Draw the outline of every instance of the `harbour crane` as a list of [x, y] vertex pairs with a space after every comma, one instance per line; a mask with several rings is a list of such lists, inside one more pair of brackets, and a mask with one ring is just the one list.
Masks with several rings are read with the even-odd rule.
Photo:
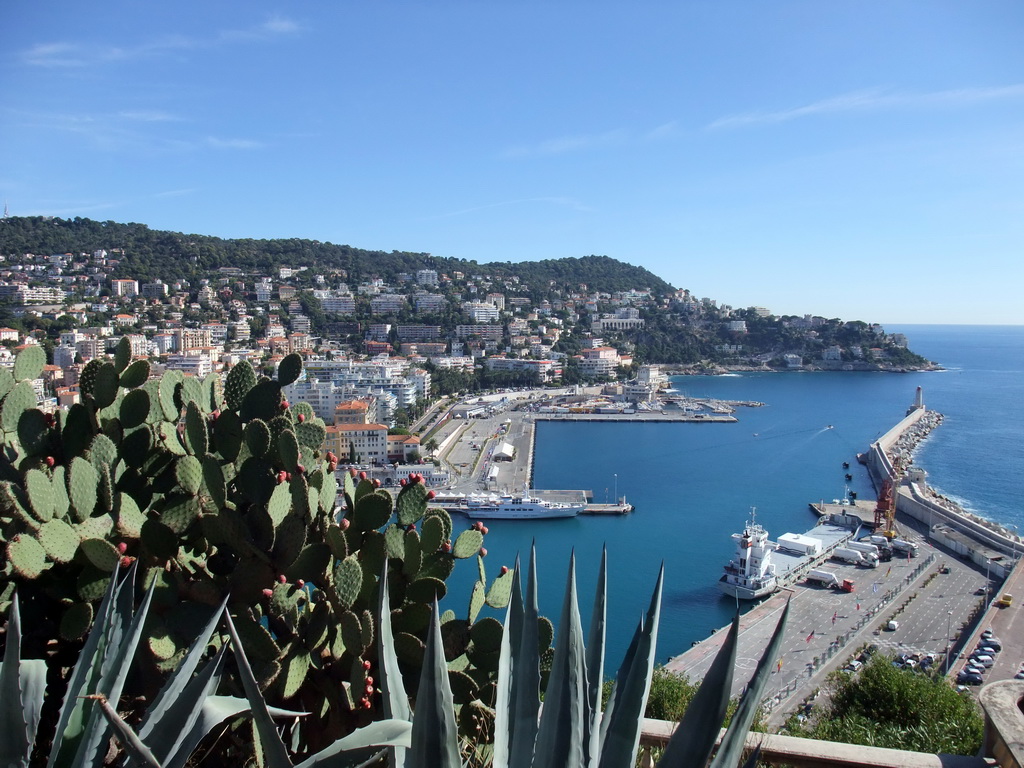
[[891, 540], [896, 537], [895, 522], [896, 505], [895, 500], [895, 488], [891, 479], [886, 477], [881, 487], [874, 512], [874, 525], [876, 534], [882, 535]]

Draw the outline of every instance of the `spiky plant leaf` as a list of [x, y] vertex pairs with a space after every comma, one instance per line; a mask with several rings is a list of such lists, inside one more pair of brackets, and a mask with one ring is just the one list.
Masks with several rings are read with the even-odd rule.
[[287, 386], [297, 380], [301, 374], [302, 368], [302, 357], [296, 353], [290, 353], [283, 358], [278, 367], [278, 383], [282, 386]]
[[739, 764], [744, 747], [746, 735], [758, 711], [764, 690], [768, 682], [775, 659], [779, 656], [790, 607], [788, 600], [772, 637], [759, 660], [753, 676], [742, 696], [716, 755], [711, 764], [711, 768], [730, 768]]
[[251, 709], [267, 768], [292, 768], [285, 746], [279, 734], [257, 684], [230, 615], [225, 614], [225, 620], [230, 634], [238, 669], [238, 673]]
[[540, 707], [540, 653], [538, 643], [539, 627], [537, 578], [535, 545], [531, 545], [530, 561], [528, 567], [523, 615], [518, 640], [513, 636], [513, 641], [518, 643], [518, 651], [514, 647], [513, 680], [510, 694], [514, 712], [514, 727], [511, 735], [509, 768], [529, 768], [533, 762], [538, 723], [538, 714]]
[[0, 670], [0, 765], [18, 768], [27, 768], [38, 726], [40, 713], [44, 699], [46, 668], [44, 660], [20, 660], [21, 626], [18, 597], [16, 591], [12, 599], [6, 631], [6, 646]]
[[604, 768], [635, 764], [639, 743], [641, 723], [649, 693], [654, 663], [664, 576], [664, 565], [662, 565], [646, 616], [638, 628], [616, 679], [615, 690], [606, 718], [602, 721], [600, 766]]
[[569, 571], [559, 624], [559, 632], [539, 727], [533, 764], [535, 768], [582, 768], [584, 759], [583, 742], [583, 726], [586, 679], [585, 680], [583, 639], [576, 594], [575, 561], [573, 555], [570, 559]]
[[587, 643], [585, 666], [587, 678], [584, 705], [584, 754], [586, 763], [590, 765], [595, 763], [600, 750], [600, 729], [602, 682], [605, 657], [607, 584], [607, 547], [603, 547]]
[[406, 764], [407, 768], [462, 768], [453, 700], [443, 648], [437, 603], [433, 602], [431, 610], [431, 625], [428, 632], [417, 697], [417, 703]]
[[724, 642], [666, 747], [658, 764], [666, 768], [680, 768], [706, 765], [713, 749], [726, 714], [732, 687], [736, 652], [738, 643], [739, 615], [737, 611]]

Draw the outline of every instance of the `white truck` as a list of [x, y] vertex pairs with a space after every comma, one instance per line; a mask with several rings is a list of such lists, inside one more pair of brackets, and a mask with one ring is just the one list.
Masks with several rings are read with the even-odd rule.
[[891, 543], [893, 551], [902, 555], [908, 555], [911, 557], [918, 557], [918, 546], [914, 543], [899, 539], [893, 539]]
[[864, 554], [873, 555], [876, 560], [879, 554], [879, 547], [867, 540], [863, 541], [850, 541], [845, 544], [847, 548], [856, 550]]
[[845, 547], [839, 547], [832, 551], [831, 557], [836, 560], [851, 564], [860, 565], [864, 563], [864, 559], [862, 555], [859, 551]]
[[807, 572], [806, 579], [808, 582], [819, 583], [826, 587], [840, 590], [846, 592], [854, 592], [855, 588], [853, 581], [848, 579], [840, 579], [835, 573], [821, 569], [813, 569]]

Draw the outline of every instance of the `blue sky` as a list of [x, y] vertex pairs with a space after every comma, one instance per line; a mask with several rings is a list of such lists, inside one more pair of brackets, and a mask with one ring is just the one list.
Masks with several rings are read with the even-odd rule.
[[648, 268], [674, 285], [734, 306], [764, 305], [777, 314], [813, 314], [886, 323], [1024, 323], [1024, 43], [1024, 3], [1008, 2], [553, 2], [142, 2], [9, 2], [0, 31], [0, 194], [14, 215], [46, 214], [141, 222], [154, 228], [231, 237], [303, 237], [373, 249], [418, 251], [481, 261], [515, 261], [603, 254]]

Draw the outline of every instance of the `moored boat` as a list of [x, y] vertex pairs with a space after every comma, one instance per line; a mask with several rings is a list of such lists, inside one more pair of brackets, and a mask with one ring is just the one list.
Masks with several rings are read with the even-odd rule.
[[756, 509], [741, 534], [732, 534], [737, 546], [735, 557], [724, 567], [724, 572], [719, 581], [719, 588], [728, 595], [745, 600], [753, 600], [774, 593], [779, 587], [776, 570], [771, 558], [776, 545], [768, 541], [768, 533], [762, 526], [756, 523]]

